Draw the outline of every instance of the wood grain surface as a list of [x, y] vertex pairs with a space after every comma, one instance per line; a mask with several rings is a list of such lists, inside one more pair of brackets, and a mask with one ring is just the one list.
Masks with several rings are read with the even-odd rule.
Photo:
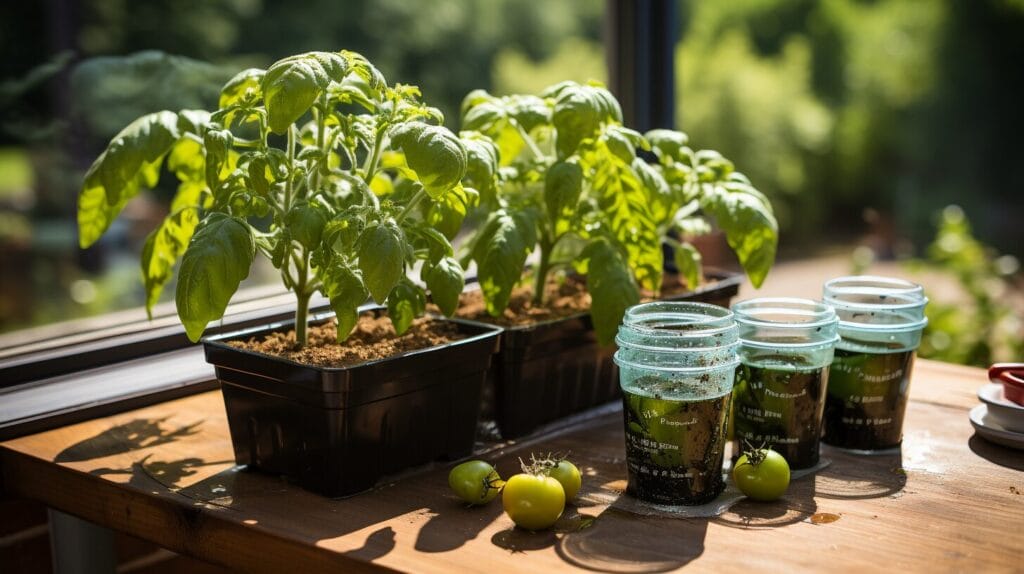
[[42, 501], [58, 509], [205, 560], [250, 572], [374, 571], [441, 572], [541, 572], [583, 570], [604, 572], [731, 571], [1021, 571], [1024, 517], [1024, 453], [991, 444], [974, 435], [967, 413], [977, 402], [975, 390], [988, 381], [982, 370], [920, 360], [915, 367], [901, 453], [882, 456], [855, 456], [825, 447], [823, 454], [833, 464], [816, 474], [794, 481], [784, 499], [769, 504], [741, 501], [720, 517], [708, 519], [639, 516], [629, 511], [622, 493], [626, 479], [621, 411], [607, 408], [573, 424], [524, 441], [491, 447], [483, 456], [509, 477], [530, 452], [569, 451], [585, 474], [581, 497], [551, 532], [532, 533], [516, 530], [501, 509], [500, 500], [481, 508], [466, 508], [447, 491], [448, 464], [437, 464], [390, 479], [371, 492], [335, 501], [300, 490], [278, 478], [235, 467], [220, 393], [213, 392], [0, 443], [0, 470], [6, 494]]

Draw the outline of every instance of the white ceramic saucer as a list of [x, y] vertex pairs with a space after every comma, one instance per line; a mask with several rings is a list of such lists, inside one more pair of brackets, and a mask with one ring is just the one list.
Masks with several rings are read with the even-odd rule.
[[973, 408], [970, 412], [970, 420], [977, 433], [989, 441], [1012, 448], [1024, 450], [1024, 433], [1013, 432], [1006, 429], [993, 420], [991, 416], [988, 412], [988, 405], [982, 404]]
[[977, 394], [980, 400], [988, 406], [988, 414], [991, 420], [1007, 430], [1019, 433], [1024, 433], [1024, 407], [1010, 401], [1005, 398], [1002, 384], [989, 383], [979, 388]]

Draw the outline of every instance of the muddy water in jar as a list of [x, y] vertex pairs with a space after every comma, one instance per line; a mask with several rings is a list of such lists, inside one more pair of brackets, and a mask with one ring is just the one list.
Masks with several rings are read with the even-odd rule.
[[903, 421], [909, 393], [910, 376], [914, 358], [914, 351], [899, 351], [891, 353], [868, 353], [838, 349], [836, 353], [832, 376], [826, 401], [825, 433], [829, 444], [849, 449], [866, 450], [894, 448], [901, 443]]
[[700, 303], [659, 303], [636, 306], [628, 310], [616, 340], [619, 346], [615, 359], [620, 368], [620, 383], [624, 396], [624, 416], [628, 485], [627, 492], [645, 502], [667, 505], [697, 505], [712, 501], [724, 488], [722, 471], [728, 411], [737, 360], [735, 352], [738, 344], [732, 313], [721, 307]]
[[822, 416], [825, 405], [825, 391], [829, 376], [829, 367], [804, 369], [798, 368], [762, 367], [743, 364], [737, 370], [733, 409], [736, 444], [734, 452], [738, 453], [746, 442], [756, 446], [765, 444], [782, 454], [792, 469], [812, 468], [818, 463]]
[[666, 504], [679, 504], [681, 500], [689, 504], [700, 504], [714, 499], [724, 488], [722, 469], [726, 436], [726, 416], [729, 406], [730, 394], [699, 400], [669, 400], [660, 397], [672, 394], [673, 381], [654, 377], [639, 380], [631, 391], [623, 391], [627, 461], [629, 477], [628, 492], [639, 499]]
[[895, 448], [901, 443], [903, 423], [909, 391], [914, 355], [927, 321], [923, 312], [928, 301], [920, 286], [903, 280], [883, 277], [860, 276], [834, 279], [824, 284], [825, 301], [833, 306], [840, 318], [839, 332], [841, 339], [837, 346], [826, 398], [824, 442], [838, 447], [866, 452]]
[[838, 319], [830, 306], [812, 300], [792, 298], [759, 298], [736, 303], [732, 308], [739, 328], [741, 364], [738, 368], [733, 395], [734, 452], [737, 456], [746, 444], [757, 446], [765, 444], [781, 454], [793, 469], [813, 468], [819, 461], [819, 448], [826, 389], [837, 336]]

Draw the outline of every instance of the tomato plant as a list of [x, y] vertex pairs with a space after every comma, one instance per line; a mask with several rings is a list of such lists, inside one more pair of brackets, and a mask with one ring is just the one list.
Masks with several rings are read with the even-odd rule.
[[523, 473], [512, 476], [505, 484], [502, 495], [503, 508], [516, 525], [527, 530], [541, 530], [551, 527], [561, 515], [564, 509], [566, 498], [562, 485], [553, 477], [542, 474]]
[[163, 165], [181, 181], [169, 215], [148, 237], [140, 261], [150, 310], [179, 260], [176, 299], [178, 314], [191, 341], [198, 340], [209, 321], [219, 319], [259, 252], [272, 261], [286, 287], [296, 295], [296, 343], [305, 345], [309, 298], [318, 291], [326, 295], [337, 315], [339, 340], [346, 338], [357, 320], [357, 308], [370, 297], [386, 306], [397, 331], [401, 334], [425, 306], [425, 290], [405, 276], [414, 263], [422, 262], [421, 277], [444, 313], [452, 313], [463, 284], [463, 268], [454, 257], [450, 239], [479, 194], [471, 186], [490, 186], [497, 168], [491, 143], [469, 138], [464, 141], [443, 126], [440, 111], [423, 103], [416, 86], [387, 85], [381, 73], [360, 54], [345, 51], [306, 53], [282, 59], [266, 69], [242, 70], [222, 88], [217, 111], [163, 111], [143, 116], [121, 131], [88, 170], [78, 204], [79, 240], [83, 249], [96, 242], [129, 200], [143, 188], [156, 186]]
[[658, 128], [647, 133], [644, 137], [658, 161], [654, 165], [642, 165], [643, 178], [662, 190], [654, 196], [662, 201], [652, 208], [659, 237], [672, 249], [675, 266], [690, 288], [696, 287], [702, 275], [702, 257], [687, 239], [710, 232], [708, 217], [712, 218], [725, 234], [727, 241], [754, 286], [760, 287], [774, 262], [778, 239], [778, 227], [769, 199], [753, 186], [747, 177], [735, 169], [733, 163], [714, 150], [692, 150], [686, 133]]
[[764, 448], [748, 449], [750, 450], [740, 456], [733, 468], [732, 476], [738, 487], [746, 496], [759, 501], [774, 501], [786, 493], [790, 480], [790, 468], [784, 457], [773, 450]]
[[449, 478], [449, 486], [462, 500], [475, 505], [490, 503], [501, 491], [504, 484], [494, 467], [485, 461], [474, 460], [459, 464], [450, 471]]
[[[768, 201], [717, 152], [691, 151], [683, 133], [657, 129], [646, 136], [623, 126], [620, 106], [612, 94], [600, 85], [563, 82], [547, 88], [541, 95], [494, 96], [480, 89], [469, 93], [462, 103], [462, 126], [496, 142], [499, 166], [497, 187], [481, 192], [481, 202], [490, 214], [485, 223], [474, 231], [462, 263], [475, 260], [487, 311], [496, 317], [503, 312], [516, 285], [523, 279], [527, 256], [536, 250], [540, 258], [534, 270], [534, 304], [544, 304], [544, 287], [551, 273], [569, 268], [586, 277], [595, 331], [601, 343], [611, 343], [626, 308], [640, 301], [640, 289], [659, 293], [663, 275], [662, 242], [673, 244], [681, 271], [694, 285], [701, 274], [699, 254], [689, 245], [674, 238], [679, 233], [707, 232], [706, 216], [715, 218], [756, 286], [760, 284], [774, 259], [777, 227]], [[652, 150], [659, 162], [650, 166], [637, 150]]]

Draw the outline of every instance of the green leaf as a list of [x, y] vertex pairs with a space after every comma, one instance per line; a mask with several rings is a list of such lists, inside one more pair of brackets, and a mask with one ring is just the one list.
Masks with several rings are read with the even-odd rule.
[[451, 257], [443, 257], [435, 264], [424, 263], [421, 273], [421, 277], [430, 291], [432, 300], [441, 310], [444, 315], [450, 316], [454, 314], [458, 307], [459, 297], [464, 287], [464, 271], [458, 261]]
[[581, 142], [586, 138], [593, 137], [604, 123], [617, 122], [621, 123], [622, 118], [620, 106], [612, 94], [602, 87], [564, 83], [556, 86], [552, 92], [556, 98], [552, 118], [552, 122], [557, 131], [556, 149], [560, 158], [568, 157], [573, 154]]
[[633, 160], [631, 165], [646, 193], [649, 199], [648, 203], [649, 211], [657, 225], [664, 225], [670, 222], [677, 207], [671, 188], [659, 171], [639, 157]]
[[222, 176], [229, 162], [234, 136], [229, 130], [215, 130], [211, 129], [206, 131], [204, 138], [206, 181], [211, 190], [217, 190], [221, 181]]
[[397, 334], [402, 335], [409, 327], [415, 318], [419, 316], [425, 311], [426, 297], [422, 288], [411, 281], [407, 278], [403, 277], [394, 287], [390, 293], [387, 302], [389, 317], [395, 328]]
[[703, 274], [702, 267], [702, 257], [699, 251], [690, 243], [682, 243], [674, 249], [674, 261], [679, 275], [685, 279], [687, 286], [690, 290], [694, 290], [699, 286], [701, 278]]
[[513, 95], [505, 98], [507, 115], [512, 118], [528, 133], [540, 126], [551, 123], [552, 110], [544, 99], [531, 95]]
[[329, 298], [331, 306], [336, 315], [337, 325], [338, 342], [342, 342], [347, 338], [358, 321], [358, 307], [366, 302], [369, 295], [360, 271], [336, 260], [325, 270], [319, 274], [323, 285], [321, 290], [325, 296]]
[[342, 82], [349, 69], [349, 60], [341, 55], [323, 52], [311, 52], [279, 60], [268, 68], [262, 80], [263, 97], [268, 116], [268, 126], [274, 133], [283, 134], [287, 132], [290, 126], [309, 110], [314, 103], [332, 82]]
[[577, 162], [567, 161], [560, 161], [553, 164], [548, 170], [545, 177], [544, 198], [547, 209], [548, 216], [553, 222], [564, 216], [571, 216], [575, 206], [579, 199], [582, 190], [583, 170]]
[[755, 288], [760, 287], [774, 262], [778, 239], [778, 227], [770, 205], [762, 194], [747, 184], [736, 182], [728, 182], [723, 184], [709, 185], [709, 192], [701, 199], [701, 207], [715, 217], [719, 227], [725, 232], [728, 243], [735, 253]]
[[203, 149], [203, 145], [191, 138], [183, 138], [175, 144], [167, 158], [167, 166], [170, 171], [174, 172], [180, 181], [205, 182], [205, 159]]
[[380, 99], [382, 90], [386, 87], [386, 81], [384, 77], [377, 68], [370, 63], [365, 57], [358, 53], [346, 50], [342, 50], [339, 54], [347, 63], [351, 73], [362, 80], [368, 88], [367, 96], [374, 100]]
[[158, 228], [148, 235], [141, 256], [141, 271], [146, 294], [146, 311], [152, 320], [152, 308], [158, 300], [163, 288], [172, 276], [172, 269], [187, 248], [199, 221], [199, 210], [200, 198], [204, 188], [199, 182], [183, 182], [172, 204], [171, 214], [166, 217]]
[[158, 181], [161, 162], [179, 137], [177, 114], [167, 111], [161, 111], [138, 118], [114, 137], [106, 149], [91, 166], [85, 177], [85, 181], [79, 199], [79, 243], [84, 248], [90, 246], [100, 237], [130, 198], [137, 194], [141, 186], [154, 187]]
[[663, 129], [655, 129], [646, 133], [644, 137], [649, 143], [654, 153], [658, 158], [661, 163], [667, 163], [671, 161], [680, 161], [683, 156], [683, 150], [687, 146], [689, 139], [686, 133], [673, 130]]
[[80, 247], [84, 249], [95, 243], [103, 234], [123, 208], [129, 199], [138, 193], [138, 182], [132, 182], [122, 189], [123, 199], [115, 205], [109, 205], [103, 186], [98, 182], [98, 178], [87, 179], [79, 197], [77, 219], [78, 223]]
[[317, 248], [320, 244], [327, 219], [321, 211], [304, 201], [300, 201], [285, 215], [285, 224], [289, 230], [292, 238], [310, 250]]
[[486, 133], [490, 132], [508, 117], [502, 101], [483, 90], [478, 89], [470, 92], [463, 100], [461, 107], [461, 125], [464, 130]]
[[640, 298], [639, 291], [624, 257], [616, 247], [606, 239], [600, 238], [589, 244], [580, 255], [587, 269], [587, 289], [592, 299], [591, 314], [597, 338], [600, 344], [608, 345], [613, 342], [626, 309], [638, 303]]
[[624, 127], [616, 125], [610, 125], [603, 131], [602, 136], [612, 153], [625, 162], [632, 163], [636, 157], [636, 149], [642, 139], [639, 133]]
[[628, 263], [641, 286], [648, 291], [656, 291], [660, 288], [663, 269], [663, 255], [661, 249], [661, 239], [655, 214], [659, 204], [634, 170], [632, 165], [624, 161], [610, 150], [603, 142], [597, 142], [592, 152], [587, 154], [587, 164], [593, 168], [591, 187], [596, 194], [603, 221], [619, 245], [624, 246], [628, 254]]
[[209, 322], [221, 318], [230, 299], [237, 290], [241, 281], [247, 277], [255, 255], [255, 244], [252, 230], [243, 220], [220, 213], [211, 213], [199, 224], [182, 258], [178, 279], [176, 297], [178, 314], [191, 341], [197, 341]]
[[367, 227], [360, 236], [357, 243], [358, 263], [366, 284], [375, 301], [382, 303], [397, 283], [404, 275], [404, 248], [403, 233], [393, 219], [380, 223], [375, 223]]
[[184, 136], [187, 132], [201, 137], [207, 128], [210, 122], [211, 115], [208, 111], [202, 110], [194, 110], [186, 109], [178, 112], [178, 116], [177, 127], [180, 135]]
[[482, 90], [475, 90], [465, 97], [462, 106], [462, 126], [464, 130], [477, 131], [492, 139], [500, 151], [499, 156], [499, 165], [511, 165], [526, 145], [523, 136], [516, 127], [516, 123], [527, 133], [543, 126], [550, 125], [552, 111], [546, 100], [528, 95], [515, 95], [497, 98]]
[[469, 188], [460, 187], [455, 188], [436, 201], [432, 202], [428, 210], [426, 220], [428, 224], [438, 230], [449, 240], [453, 239], [458, 233], [469, 210], [477, 205], [479, 197], [475, 191]]
[[422, 239], [425, 244], [429, 254], [430, 261], [436, 262], [442, 258], [453, 255], [454, 251], [449, 240], [438, 230], [426, 225], [419, 225], [413, 228], [416, 234]]
[[348, 254], [353, 249], [362, 233], [364, 227], [362, 218], [350, 213], [343, 213], [328, 221], [324, 228], [322, 236], [324, 245], [340, 254]]
[[510, 214], [503, 209], [493, 213], [482, 229], [481, 234], [474, 247], [473, 256], [478, 268], [478, 277], [487, 312], [493, 316], [499, 316], [507, 306], [514, 286], [521, 277], [527, 256], [532, 252], [537, 242], [537, 226], [534, 214], [526, 210]]
[[431, 198], [438, 199], [458, 184], [466, 174], [467, 164], [466, 151], [461, 141], [448, 129], [419, 122], [411, 122], [398, 125], [390, 134], [392, 145], [404, 152], [408, 166], [415, 171], [420, 181]]
[[499, 155], [498, 148], [490, 138], [478, 132], [462, 132], [459, 137], [466, 151], [467, 161], [467, 168], [463, 183], [478, 190], [486, 201], [495, 199], [499, 173]]
[[221, 109], [237, 104], [251, 105], [259, 101], [262, 97], [261, 85], [265, 74], [264, 70], [252, 68], [241, 71], [225, 84], [221, 91], [218, 104]]

